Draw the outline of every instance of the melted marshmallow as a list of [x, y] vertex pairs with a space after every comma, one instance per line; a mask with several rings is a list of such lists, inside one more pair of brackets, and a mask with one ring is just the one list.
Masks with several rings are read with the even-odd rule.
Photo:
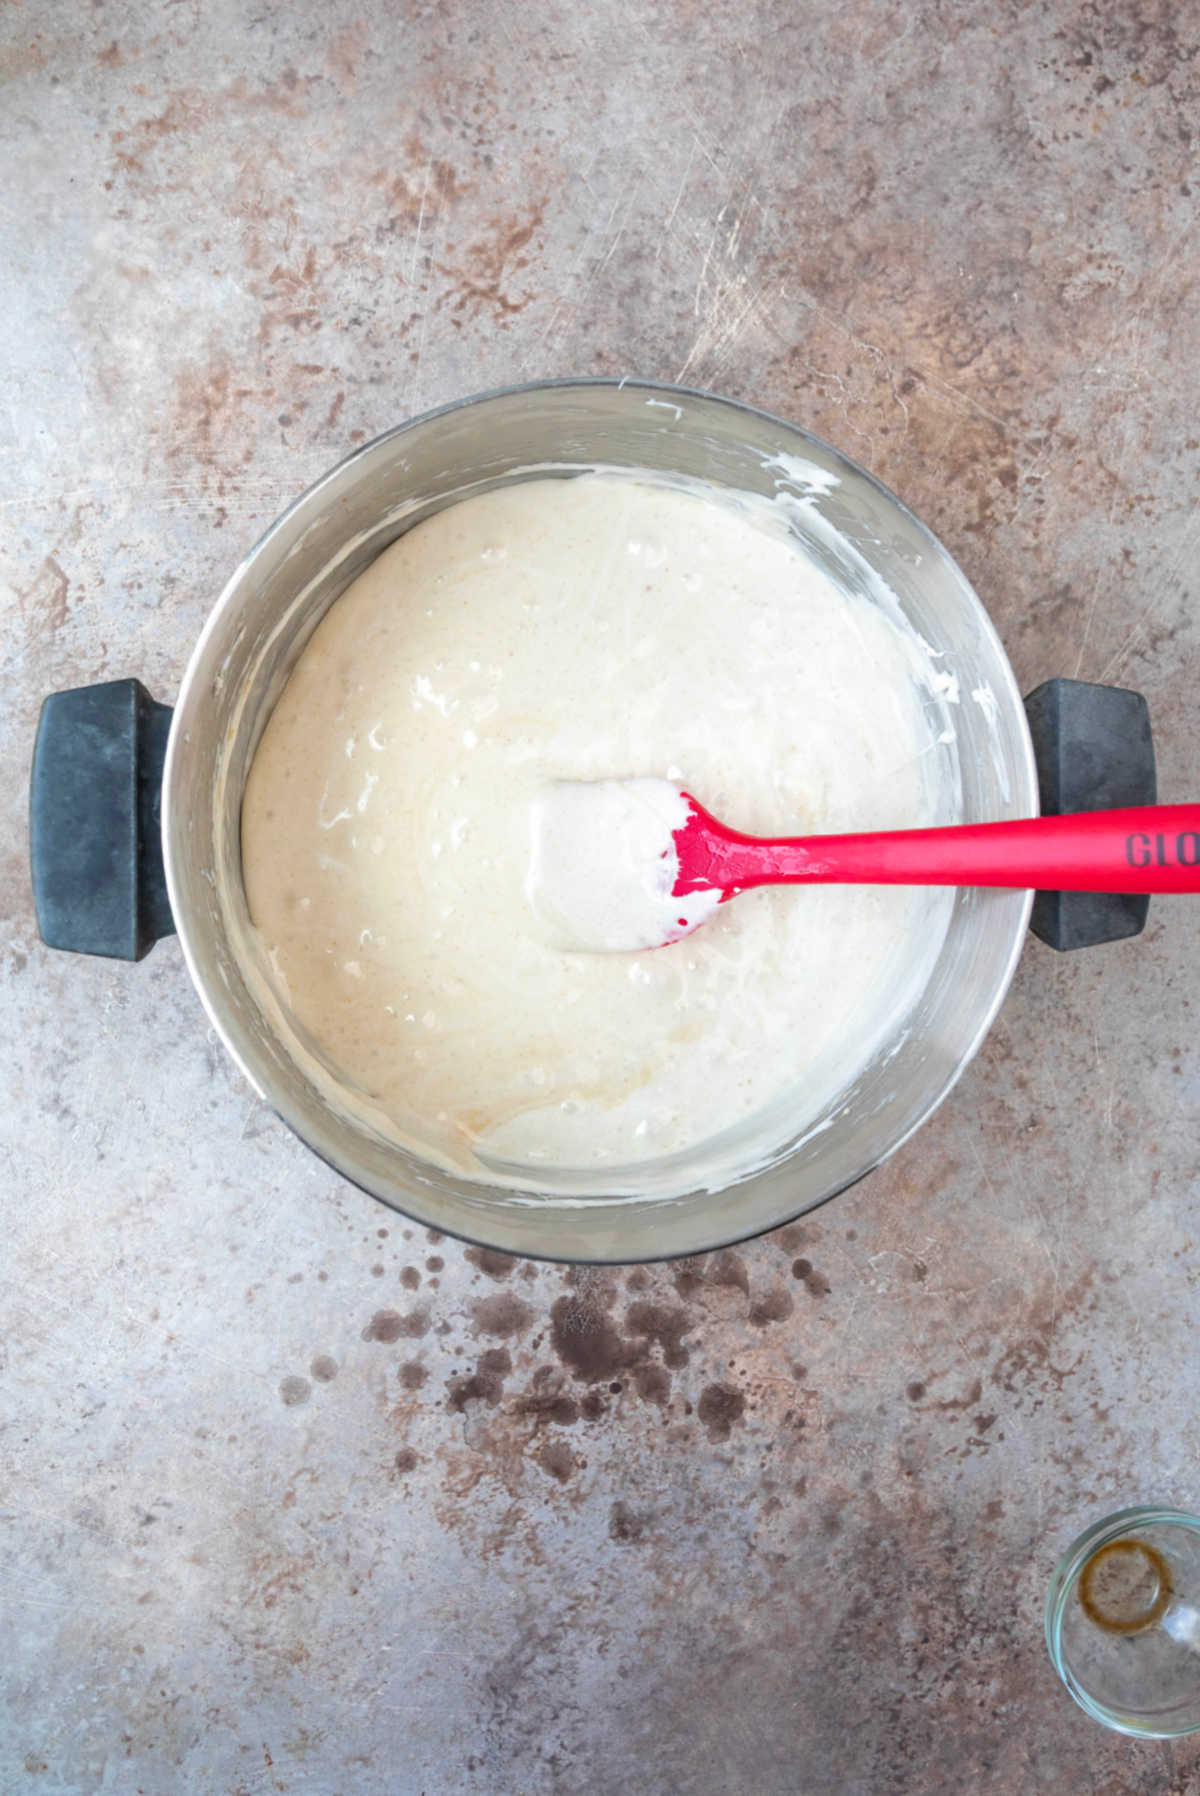
[[605, 1190], [667, 1194], [748, 1174], [824, 1115], [853, 1076], [896, 1041], [935, 961], [949, 912], [949, 893], [872, 887], [757, 889], [718, 909], [694, 937], [642, 954], [564, 952], [528, 903], [530, 809], [549, 781], [618, 780], [634, 773], [681, 783], [750, 834], [821, 833], [955, 821], [955, 793], [939, 782], [941, 717], [915, 637], [882, 607], [836, 586], [768, 502], [599, 473], [509, 485], [449, 508], [403, 535], [331, 607], [306, 646], [266, 727], [248, 779], [243, 811], [244, 883], [272, 984], [298, 1036], [319, 1053], [331, 1101], [368, 1110], [425, 1159], [487, 1182], [566, 1193], [574, 1176], [604, 1174]]

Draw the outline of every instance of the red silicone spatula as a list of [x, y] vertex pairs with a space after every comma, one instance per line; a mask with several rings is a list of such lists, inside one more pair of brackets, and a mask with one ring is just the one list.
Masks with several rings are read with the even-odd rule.
[[551, 894], [563, 922], [582, 912], [579, 946], [633, 950], [676, 940], [700, 925], [717, 905], [749, 887], [780, 883], [950, 885], [1139, 893], [1200, 892], [1200, 804], [1155, 806], [920, 830], [764, 839], [740, 833], [715, 818], [689, 794], [659, 779], [626, 781], [563, 782], [548, 809], [540, 876], [546, 892], [554, 886], [556, 866], [570, 864], [570, 881]]
[[686, 793], [690, 811], [687, 823], [673, 834], [679, 865], [675, 888], [679, 894], [712, 887], [728, 896], [754, 885], [808, 881], [885, 884], [959, 885], [1062, 890], [1179, 893], [1200, 891], [1200, 804], [1152, 806], [919, 830], [789, 838], [756, 838], [738, 833], [712, 816]]

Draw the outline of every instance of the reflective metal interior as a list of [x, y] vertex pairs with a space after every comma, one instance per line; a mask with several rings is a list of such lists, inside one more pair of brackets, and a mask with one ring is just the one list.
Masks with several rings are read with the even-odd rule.
[[891, 494], [832, 448], [779, 419], [713, 396], [641, 382], [575, 381], [512, 389], [463, 402], [401, 426], [350, 455], [287, 511], [243, 561], [219, 599], [193, 655], [175, 713], [164, 784], [164, 845], [173, 910], [191, 973], [213, 1024], [255, 1088], [314, 1151], [363, 1188], [427, 1225], [518, 1254], [582, 1261], [628, 1261], [692, 1253], [760, 1232], [815, 1206], [880, 1163], [937, 1107], [976, 1050], [1007, 990], [1027, 923], [1031, 894], [960, 890], [940, 958], [918, 1009], [897, 1022], [896, 1037], [814, 1128], [812, 1118], [781, 1160], [735, 1186], [665, 1200], [607, 1196], [596, 1187], [551, 1197], [457, 1179], [406, 1153], [364, 1119], [325, 1101], [281, 1019], [263, 1000], [248, 962], [249, 924], [240, 870], [240, 809], [246, 774], [263, 727], [309, 634], [346, 586], [398, 535], [435, 510], [504, 482], [550, 472], [568, 477], [598, 464], [652, 470], [771, 496], [796, 493], [804, 532], [844, 580], [860, 581], [864, 564], [890, 586], [904, 612], [958, 680], [957, 728], [963, 821], [1030, 815], [1037, 810], [1036, 778], [1024, 712], [1006, 657], [979, 600], [945, 550]]

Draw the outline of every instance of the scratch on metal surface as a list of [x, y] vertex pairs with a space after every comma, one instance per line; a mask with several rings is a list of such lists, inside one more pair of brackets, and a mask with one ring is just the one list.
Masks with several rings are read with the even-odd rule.
[[1003, 418], [989, 409], [971, 395], [961, 389], [922, 370], [918, 369], [919, 376], [930, 388], [952, 397], [960, 402], [963, 406], [994, 424], [1007, 435], [1010, 427]]
[[433, 162], [431, 158], [426, 164], [418, 217], [414, 235], [412, 250], [407, 273], [406, 284], [410, 290], [414, 288], [428, 193], [433, 170]]
[[1154, 583], [1155, 596], [1148, 602], [1098, 676], [1099, 683], [1106, 683], [1114, 677], [1139, 638], [1144, 635], [1147, 626], [1158, 611], [1168, 590], [1178, 574], [1200, 531], [1200, 506], [1192, 511], [1180, 535], [1180, 546], [1170, 565]]
[[1072, 670], [1071, 679], [1078, 679], [1085, 654], [1087, 654], [1087, 640], [1092, 632], [1092, 619], [1096, 614], [1101, 592], [1101, 585], [1097, 579], [1096, 584], [1092, 585], [1092, 595], [1087, 603], [1087, 611], [1083, 616], [1083, 628], [1080, 633], [1080, 651], [1074, 659], [1074, 670]]
[[[411, 411], [420, 411], [422, 390], [421, 372], [427, 340], [430, 314], [433, 308], [431, 291], [427, 291], [421, 313], [421, 324], [418, 338], [409, 391], [409, 407]], [[437, 201], [429, 241], [429, 253], [431, 265], [435, 265], [440, 242], [440, 232], [446, 204], [445, 183], [438, 182]], [[425, 209], [422, 201], [422, 217]]]
[[[1125, 391], [1130, 399], [1142, 389], [1142, 352], [1143, 322], [1147, 312], [1161, 297], [1167, 274], [1194, 226], [1194, 215], [1190, 215], [1165, 252], [1144, 295], [1119, 333], [1125, 340], [1125, 360], [1132, 365]], [[1132, 443], [1134, 422], [1131, 404], [1127, 401], [1121, 411], [1121, 436], [1113, 474], [1113, 486], [1108, 513], [1109, 525], [1115, 522], [1119, 500], [1125, 485], [1125, 471]]]
[[642, 172], [640, 163], [634, 168], [623, 187], [611, 211], [606, 230], [611, 227], [622, 201], [628, 193], [628, 199], [623, 209], [621, 221], [606, 252], [592, 278], [597, 278], [608, 265], [626, 230], [640, 184]]
[[[1044, 1222], [1044, 1218], [1031, 1193], [1027, 1193], [1027, 1207], [1032, 1207], [1038, 1219], [1031, 1232], [1033, 1239], [1045, 1257], [1051, 1276], [1053, 1292], [1050, 1327], [1055, 1325], [1061, 1308], [1062, 1284], [1058, 1265], [1045, 1241], [1044, 1228], [1037, 1225]], [[969, 1131], [967, 1135], [968, 1144], [994, 1208], [999, 1211], [1001, 1207], [1000, 1197], [991, 1179], [973, 1134]]]
[[660, 259], [664, 242], [671, 233], [672, 227], [688, 183], [698, 147], [698, 141], [693, 131], [686, 162], [672, 205], [664, 221], [656, 252], [656, 262]]
[[1105, 1123], [1107, 1132], [1114, 1128], [1113, 1112], [1116, 1095], [1116, 1077], [1109, 1072], [1100, 1049], [1098, 1026], [1093, 1019], [1092, 1033], [1097, 1073], [1107, 1085], [1107, 1093], [1105, 1105]]
[[[765, 299], [769, 283], [752, 284], [751, 275], [737, 268], [731, 273], [724, 273], [721, 263], [737, 262], [746, 204], [735, 206], [736, 190], [718, 212], [703, 254], [693, 297], [693, 316], [702, 320], [690, 348], [675, 377], [680, 382], [701, 361], [707, 362], [710, 377], [718, 371], [756, 315], [766, 318], [770, 312]], [[716, 257], [717, 271], [709, 281]], [[718, 253], [723, 238], [723, 257]]]
[[697, 280], [693, 303], [693, 316], [701, 317], [701, 295], [705, 286], [708, 268], [716, 241], [720, 233], [721, 220], [719, 215], [708, 243]]
[[[602, 256], [597, 262], [593, 242], [585, 237], [584, 245], [565, 277], [546, 324], [522, 360], [522, 370], [527, 375], [537, 371], [537, 364], [544, 362], [550, 345], [564, 324], [577, 316], [582, 299], [605, 271], [619, 246], [632, 215], [637, 195], [646, 172], [640, 159], [623, 179], [600, 232], [602, 237], [611, 232], [620, 212], [621, 219]], [[577, 296], [570, 297], [578, 282], [582, 270], [589, 259], [594, 261]], [[594, 166], [599, 156], [593, 157], [589, 167]]]
[[704, 358], [713, 357], [710, 375], [716, 372], [722, 361], [735, 346], [759, 305], [764, 289], [756, 289], [737, 311], [730, 314], [729, 300], [740, 297], [748, 282], [747, 277], [739, 277], [731, 287], [719, 291], [714, 301], [712, 310], [695, 339], [675, 378], [680, 383], [694, 366]]

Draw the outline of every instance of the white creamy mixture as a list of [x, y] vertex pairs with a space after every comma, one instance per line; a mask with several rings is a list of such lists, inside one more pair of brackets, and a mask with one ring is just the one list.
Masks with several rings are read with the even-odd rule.
[[946, 891], [835, 887], [754, 890], [719, 908], [693, 937], [641, 954], [570, 952], [529, 903], [531, 816], [547, 781], [653, 777], [678, 783], [745, 832], [787, 835], [953, 822], [955, 802], [937, 782], [939, 720], [918, 638], [881, 606], [842, 591], [817, 567], [768, 501], [735, 501], [600, 472], [569, 479], [535, 479], [467, 500], [420, 524], [387, 550], [332, 607], [306, 647], [267, 726], [251, 769], [243, 807], [243, 864], [248, 903], [280, 998], [339, 1079], [344, 1104], [364, 1093], [409, 1147], [470, 1177], [549, 1191], [571, 1189], [571, 1172], [611, 1171], [606, 1190], [677, 1192], [750, 1173], [821, 1116], [856, 1072], [897, 1038], [939, 951], [952, 897]]
[[692, 813], [686, 796], [667, 780], [644, 776], [628, 780], [551, 781], [532, 799], [529, 865], [525, 885], [526, 897], [552, 943], [563, 948], [608, 952], [658, 947], [674, 942], [708, 919], [721, 901], [721, 892], [700, 890], [681, 897], [673, 893], [680, 866], [674, 838]]

